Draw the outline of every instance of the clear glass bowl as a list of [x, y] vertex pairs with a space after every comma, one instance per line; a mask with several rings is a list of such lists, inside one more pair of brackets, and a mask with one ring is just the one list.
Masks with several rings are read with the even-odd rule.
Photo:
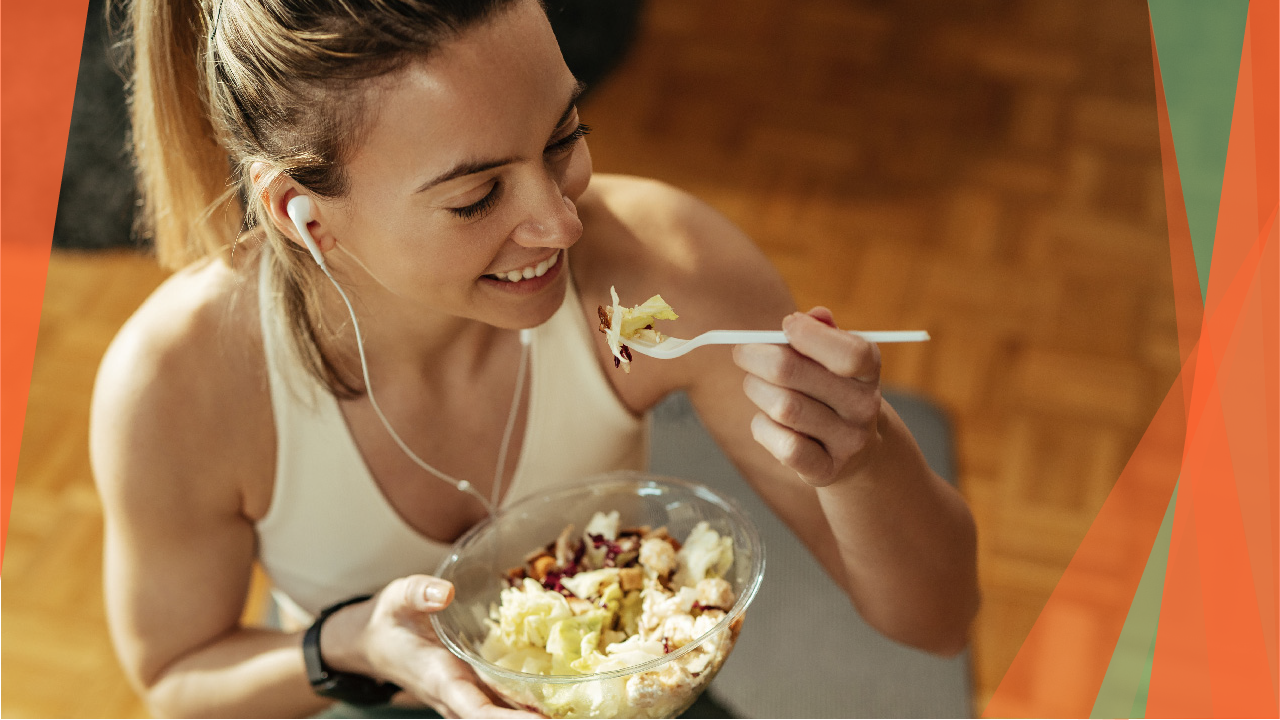
[[[480, 678], [509, 705], [560, 718], [643, 718], [674, 717], [689, 707], [719, 670], [735, 643], [746, 609], [758, 591], [764, 572], [764, 550], [755, 526], [733, 502], [702, 486], [681, 480], [628, 471], [600, 475], [554, 493], [526, 497], [511, 504], [461, 537], [435, 574], [455, 584], [455, 600], [446, 610], [431, 615], [434, 629], [442, 643], [472, 667]], [[733, 538], [734, 563], [726, 578], [735, 590], [736, 603], [712, 629], [664, 657], [615, 671], [585, 675], [537, 675], [513, 671], [488, 662], [479, 651], [488, 632], [487, 617], [506, 585], [505, 570], [522, 565], [529, 553], [552, 541], [571, 522], [580, 533], [595, 511], [619, 511], [622, 527], [666, 526], [673, 537], [682, 541], [699, 521], [706, 521], [714, 531]]]

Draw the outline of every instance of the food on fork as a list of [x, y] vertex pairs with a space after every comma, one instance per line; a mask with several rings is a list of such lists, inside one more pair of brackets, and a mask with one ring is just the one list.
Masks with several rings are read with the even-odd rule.
[[[507, 571], [508, 588], [502, 590], [500, 604], [490, 608], [489, 631], [480, 652], [487, 660], [509, 670], [542, 675], [584, 675], [619, 670], [674, 653], [712, 631], [733, 607], [737, 595], [725, 577], [733, 565], [733, 541], [700, 521], [681, 544], [662, 528], [620, 528], [618, 512], [596, 512], [581, 535], [575, 537], [571, 526], [556, 540], [530, 554], [523, 565]], [[659, 668], [610, 680], [594, 689], [575, 684], [547, 685], [543, 700], [558, 716], [597, 717], [667, 717], [681, 710], [720, 667], [735, 642], [740, 623], [735, 622]]]
[[655, 295], [640, 305], [629, 308], [622, 308], [615, 288], [611, 286], [610, 292], [612, 301], [610, 309], [598, 305], [598, 313], [600, 320], [599, 330], [605, 334], [614, 358], [615, 368], [620, 367], [629, 374], [629, 365], [632, 358], [630, 350], [623, 341], [629, 339], [636, 339], [655, 344], [660, 342], [666, 337], [654, 329], [654, 321], [678, 319], [678, 315], [659, 295]]

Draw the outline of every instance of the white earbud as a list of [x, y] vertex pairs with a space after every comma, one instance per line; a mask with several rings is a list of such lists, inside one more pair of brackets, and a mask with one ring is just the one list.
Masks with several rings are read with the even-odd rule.
[[314, 239], [310, 233], [307, 226], [312, 220], [312, 202], [307, 196], [297, 195], [288, 201], [286, 205], [286, 212], [294, 224], [301, 238], [315, 260], [323, 268], [327, 267], [323, 255]]

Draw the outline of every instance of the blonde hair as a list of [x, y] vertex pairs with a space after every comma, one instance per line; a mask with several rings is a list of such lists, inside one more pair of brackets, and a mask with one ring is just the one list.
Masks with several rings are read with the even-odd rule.
[[[139, 227], [153, 241], [160, 264], [175, 269], [227, 250], [244, 231], [261, 231], [272, 251], [271, 269], [296, 346], [309, 372], [338, 395], [359, 395], [360, 389], [341, 376], [321, 348], [321, 320], [316, 310], [319, 275], [309, 255], [263, 220], [260, 192], [284, 175], [321, 197], [340, 197], [348, 190], [342, 162], [361, 133], [364, 81], [390, 73], [514, 2], [510, 0], [131, 0], [124, 18], [133, 150], [142, 202]], [[255, 161], [270, 169], [254, 180], [248, 172]]]

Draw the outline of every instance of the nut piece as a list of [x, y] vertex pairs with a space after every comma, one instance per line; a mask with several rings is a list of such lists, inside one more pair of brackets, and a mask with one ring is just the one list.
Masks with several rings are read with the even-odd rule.
[[733, 589], [727, 581], [721, 578], [707, 578], [698, 582], [696, 586], [697, 594], [697, 601], [703, 608], [717, 608], [727, 610], [731, 608], [735, 600]]
[[542, 555], [534, 560], [531, 565], [531, 571], [530, 576], [537, 580], [542, 581], [550, 570], [556, 566], [555, 558], [549, 555]]
[[601, 305], [597, 305], [598, 317], [600, 323], [598, 328], [601, 333], [607, 333], [611, 325], [611, 312], [612, 308], [608, 309], [608, 310]]
[[666, 576], [676, 567], [676, 551], [667, 540], [656, 537], [645, 538], [641, 544], [639, 558], [641, 564], [653, 571], [660, 577]]
[[639, 567], [622, 568], [619, 573], [620, 589], [624, 592], [643, 589], [643, 569]]

